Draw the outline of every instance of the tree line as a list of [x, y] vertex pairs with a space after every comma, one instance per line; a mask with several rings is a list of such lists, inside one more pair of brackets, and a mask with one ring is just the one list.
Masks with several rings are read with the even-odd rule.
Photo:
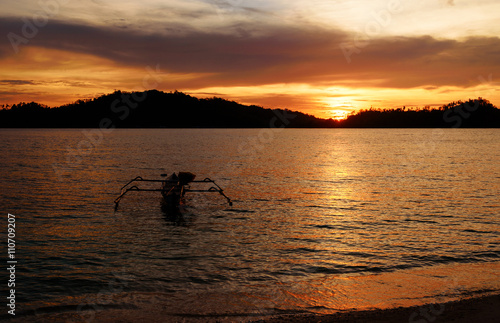
[[500, 128], [500, 110], [487, 100], [480, 97], [466, 101], [455, 101], [439, 107], [433, 108], [426, 106], [423, 108], [413, 108], [407, 109], [406, 107], [394, 109], [365, 109], [351, 114], [343, 121], [339, 123], [339, 127], [372, 128], [456, 128], [460, 127], [465, 128]]

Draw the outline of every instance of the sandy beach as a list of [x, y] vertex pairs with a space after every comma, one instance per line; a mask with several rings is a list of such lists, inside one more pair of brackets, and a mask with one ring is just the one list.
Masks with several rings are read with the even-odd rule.
[[284, 322], [334, 322], [338, 323], [385, 322], [389, 323], [396, 322], [423, 323], [429, 322], [450, 323], [483, 322], [500, 322], [500, 294], [495, 295], [466, 299], [439, 304], [429, 304], [421, 306], [402, 308], [397, 308], [382, 310], [374, 310], [341, 312], [330, 315], [311, 315], [289, 316], [282, 316], [263, 321], [254, 321], [258, 322], [279, 323]]

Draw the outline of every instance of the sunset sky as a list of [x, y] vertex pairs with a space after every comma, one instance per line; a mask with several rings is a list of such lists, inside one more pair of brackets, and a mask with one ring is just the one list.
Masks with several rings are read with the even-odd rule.
[[130, 91], [156, 88], [165, 91], [179, 90], [199, 97], [218, 96], [248, 104], [255, 104], [270, 108], [289, 108], [325, 118], [337, 117], [351, 111], [369, 107], [438, 106], [455, 100], [482, 97], [500, 106], [500, 0], [490, 0], [261, 0], [143, 0], [139, 1], [121, 0], [2, 0], [0, 7], [0, 104], [11, 104], [23, 101], [34, 101], [54, 106], [119, 90]]

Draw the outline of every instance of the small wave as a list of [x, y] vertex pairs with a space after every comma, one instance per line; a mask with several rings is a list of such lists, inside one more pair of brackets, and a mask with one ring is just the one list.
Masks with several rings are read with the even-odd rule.
[[[83, 310], [84, 312], [88, 308], [82, 308], [80, 304], [74, 304], [72, 305], [65, 305], [51, 306], [43, 307], [32, 310], [28, 310], [16, 313], [16, 317], [25, 317], [36, 316], [44, 314], [54, 314], [59, 313], [74, 312], [76, 313]], [[130, 304], [101, 304], [100, 303], [88, 305], [96, 308], [103, 309], [140, 309], [136, 305]], [[4, 319], [6, 315], [1, 315], [0, 319]]]
[[407, 269], [421, 267], [420, 265], [402, 264], [396, 264], [398, 265], [386, 266], [371, 266], [367, 265], [351, 266], [346, 265], [340, 266], [338, 270], [342, 273], [352, 274], [353, 273], [381, 273], [392, 272]]
[[405, 269], [416, 267], [420, 267], [405, 264], [401, 264], [392, 266], [379, 266], [357, 265], [339, 265], [331, 268], [322, 266], [309, 266], [301, 270], [307, 273], [311, 273], [334, 274], [334, 275], [341, 274], [352, 274], [371, 273], [375, 273], [388, 272]]
[[[472, 255], [464, 255], [463, 257], [441, 256], [414, 256], [405, 263], [384, 266], [371, 265], [354, 265], [334, 264], [330, 267], [322, 266], [306, 266], [295, 270], [309, 274], [314, 273], [329, 274], [333, 275], [344, 274], [357, 274], [378, 273], [382, 273], [398, 271], [408, 269], [424, 267], [440, 264], [463, 263], [478, 263], [489, 262], [500, 258], [500, 252], [485, 252]], [[365, 253], [346, 253], [346, 255], [369, 258], [373, 259], [373, 255]]]
[[380, 258], [380, 257], [374, 254], [361, 252], [346, 252], [342, 255], [351, 256], [359, 257], [364, 258]]
[[309, 195], [324, 195], [328, 193], [320, 192], [302, 192], [302, 194]]
[[485, 261], [489, 261], [492, 259], [499, 259], [500, 257], [500, 251], [492, 251], [490, 252], [478, 252], [473, 254], [476, 259], [484, 260]]
[[425, 220], [409, 219], [405, 219], [405, 221], [410, 222], [428, 223], [432, 223], [437, 224], [438, 222], [431, 220]]
[[466, 254], [461, 255], [457, 256], [441, 255], [434, 255], [422, 256], [414, 255], [410, 257], [407, 257], [411, 262], [412, 265], [419, 266], [427, 266], [439, 264], [462, 263], [478, 263], [487, 262], [492, 260], [496, 260], [500, 258], [500, 252], [492, 251], [494, 252], [482, 252]]
[[488, 231], [483, 231], [471, 229], [465, 229], [464, 232], [472, 233], [487, 234], [495, 233], [496, 232]]
[[338, 209], [343, 210], [351, 211], [355, 211], [359, 209], [358, 208], [353, 206], [349, 207], [338, 207]]
[[255, 213], [255, 211], [243, 209], [226, 209], [222, 211], [225, 211], [223, 212], [238, 213]]
[[320, 208], [331, 209], [334, 207], [330, 207], [318, 205], [308, 205], [305, 207], [312, 208]]
[[336, 229], [336, 227], [331, 225], [312, 225], [311, 227], [315, 228], [326, 229]]
[[290, 251], [295, 252], [300, 252], [313, 253], [324, 252], [327, 250], [322, 250], [309, 248], [305, 247], [299, 247], [301, 248], [296, 248]]
[[333, 268], [332, 268], [321, 266], [308, 266], [301, 271], [303, 271], [307, 273], [312, 273], [333, 274], [339, 274], [348, 273], [361, 272], [366, 271], [367, 266], [350, 266], [340, 265]]
[[228, 277], [216, 274], [210, 274], [205, 277], [190, 276], [187, 278], [189, 282], [197, 284], [208, 285], [218, 282], [221, 282], [229, 280]]

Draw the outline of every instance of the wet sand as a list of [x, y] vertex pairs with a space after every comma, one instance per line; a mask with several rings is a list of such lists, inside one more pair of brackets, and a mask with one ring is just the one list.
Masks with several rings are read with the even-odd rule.
[[347, 322], [351, 323], [372, 322], [376, 323], [381, 322], [386, 322], [390, 323], [395, 322], [424, 323], [430, 322], [437, 323], [495, 322], [500, 322], [500, 294], [497, 295], [466, 299], [439, 304], [430, 304], [419, 306], [404, 308], [397, 308], [382, 310], [352, 311], [339, 313], [328, 315], [305, 315], [283, 316], [254, 322], [278, 323], [287, 322], [307, 323], [318, 322], [331, 322], [342, 323]]

